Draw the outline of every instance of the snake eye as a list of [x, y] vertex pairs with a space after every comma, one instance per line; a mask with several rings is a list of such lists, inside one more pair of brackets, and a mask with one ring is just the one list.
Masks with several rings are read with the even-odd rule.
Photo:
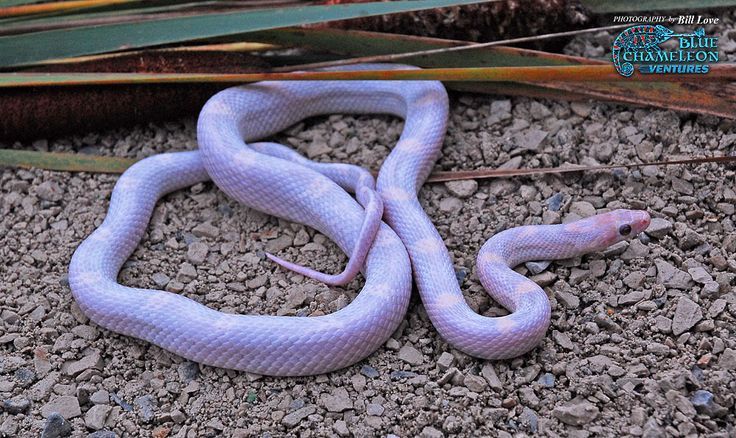
[[619, 232], [622, 236], [626, 236], [630, 234], [632, 230], [631, 226], [628, 224], [626, 224], [619, 227]]

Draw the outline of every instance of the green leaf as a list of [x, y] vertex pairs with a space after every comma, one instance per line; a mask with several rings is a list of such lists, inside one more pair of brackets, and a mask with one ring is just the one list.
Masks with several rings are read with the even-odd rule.
[[0, 149], [0, 166], [5, 166], [27, 168], [37, 168], [62, 171], [78, 171], [102, 173], [121, 173], [137, 160], [126, 158], [89, 155], [74, 153], [54, 153], [20, 150]]
[[57, 30], [0, 37], [0, 67], [18, 66], [51, 59], [103, 53], [114, 51], [211, 38], [248, 32], [329, 21], [478, 3], [482, 0], [401, 0], [403, 1], [358, 3], [260, 10], [210, 14], [136, 22]]

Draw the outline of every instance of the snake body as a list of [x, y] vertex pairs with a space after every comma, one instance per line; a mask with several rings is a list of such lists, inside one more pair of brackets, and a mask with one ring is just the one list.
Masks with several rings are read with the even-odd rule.
[[[189, 152], [160, 154], [140, 161], [123, 174], [113, 191], [106, 220], [76, 250], [69, 269], [69, 283], [80, 308], [97, 324], [117, 332], [143, 339], [186, 358], [209, 365], [271, 375], [307, 375], [328, 372], [356, 362], [377, 349], [394, 332], [406, 313], [412, 286], [412, 272], [429, 317], [443, 338], [460, 350], [481, 358], [506, 358], [522, 354], [538, 344], [549, 324], [550, 308], [547, 296], [537, 285], [509, 268], [525, 260], [565, 258], [602, 248], [645, 229], [649, 219], [647, 213], [619, 210], [565, 225], [514, 228], [498, 234], [481, 249], [478, 275], [493, 297], [512, 312], [507, 316], [491, 318], [478, 315], [465, 303], [445, 244], [418, 201], [417, 193], [440, 154], [448, 116], [448, 97], [441, 83], [428, 81], [304, 81], [300, 82], [266, 82], [224, 90], [209, 99], [199, 116], [197, 130], [200, 149]], [[362, 266], [366, 284], [355, 300], [342, 310], [320, 317], [286, 317], [224, 314], [171, 292], [121, 286], [116, 279], [119, 269], [141, 239], [156, 202], [163, 194], [211, 178], [223, 192], [251, 208], [314, 228], [335, 241], [345, 253], [360, 256], [360, 246], [370, 239]], [[400, 139], [381, 167], [375, 187], [382, 201], [385, 221], [370, 231], [370, 216], [363, 207], [376, 204], [355, 200], [345, 190], [367, 194], [374, 188], [371, 176], [356, 166], [312, 162], [274, 143], [247, 143], [272, 135], [307, 117], [331, 113], [392, 114], [406, 120]]]

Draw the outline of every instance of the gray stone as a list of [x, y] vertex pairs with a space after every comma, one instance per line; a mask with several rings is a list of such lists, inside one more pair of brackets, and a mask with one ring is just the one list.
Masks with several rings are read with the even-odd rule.
[[671, 264], [663, 260], [659, 259], [654, 262], [657, 269], [657, 282], [667, 287], [683, 290], [688, 289], [692, 280], [689, 274], [675, 267]]
[[366, 407], [366, 413], [371, 416], [380, 416], [384, 414], [385, 408], [380, 404], [373, 403], [369, 403]]
[[292, 246], [293, 242], [293, 238], [290, 236], [285, 234], [281, 234], [276, 238], [268, 241], [265, 246], [265, 251], [272, 253], [277, 253], [283, 250]]
[[169, 283], [170, 279], [168, 276], [162, 273], [154, 273], [152, 277], [152, 279], [154, 283], [157, 287], [162, 288], [163, 288]]
[[439, 366], [440, 370], [446, 370], [452, 366], [455, 359], [453, 355], [451, 353], [447, 352], [443, 352], [437, 361], [437, 365]]
[[469, 390], [474, 392], [479, 393], [483, 392], [486, 388], [488, 386], [485, 379], [480, 376], [470, 374], [470, 375], [465, 376], [463, 383]]
[[47, 419], [52, 413], [58, 413], [67, 420], [81, 415], [81, 409], [77, 397], [71, 396], [59, 396], [46, 403], [41, 409], [41, 415]]
[[707, 282], [712, 282], [713, 280], [712, 276], [702, 267], [696, 267], [688, 269], [688, 272], [692, 278], [696, 283], [703, 284]]
[[552, 413], [555, 418], [566, 424], [576, 426], [581, 426], [595, 420], [599, 414], [599, 410], [596, 406], [584, 399], [580, 398], [576, 398], [565, 404], [554, 408]]
[[198, 237], [202, 237], [213, 238], [217, 237], [219, 234], [219, 229], [208, 222], [198, 225], [192, 229], [192, 234]]
[[574, 213], [583, 218], [592, 216], [596, 214], [596, 210], [594, 206], [590, 203], [586, 201], [579, 201], [571, 203], [570, 210], [569, 208], [570, 213]]
[[189, 283], [197, 277], [197, 270], [192, 264], [184, 262], [181, 266], [178, 272], [176, 277], [177, 281], [184, 283]]
[[481, 375], [485, 378], [491, 388], [495, 390], [502, 390], [503, 386], [499, 378], [498, 378], [492, 363], [487, 361], [484, 365], [481, 371]]
[[566, 291], [562, 290], [556, 290], [555, 293], [557, 300], [563, 304], [567, 308], [571, 309], [575, 309], [579, 307], [580, 302], [579, 298], [575, 295]]
[[3, 400], [0, 404], [0, 410], [1, 410], [13, 415], [26, 412], [30, 406], [30, 400], [22, 396], [18, 396], [11, 399]]
[[736, 370], [736, 350], [730, 348], [726, 348], [721, 354], [718, 362], [718, 366], [723, 369], [728, 370]]
[[666, 236], [674, 228], [671, 222], [661, 218], [652, 218], [650, 224], [645, 231], [648, 235], [656, 239], [660, 239]]
[[290, 413], [282, 418], [281, 424], [288, 428], [292, 428], [296, 426], [304, 419], [316, 412], [316, 406], [310, 405], [301, 408], [295, 411]]
[[645, 298], [646, 296], [645, 292], [637, 290], [624, 295], [619, 298], [618, 303], [620, 305], [629, 305], [637, 303]]
[[715, 418], [723, 416], [728, 413], [728, 409], [718, 404], [714, 400], [714, 396], [710, 391], [704, 390], [696, 390], [691, 396], [690, 401], [698, 413], [710, 416]]
[[672, 331], [675, 336], [678, 336], [687, 331], [700, 321], [703, 318], [702, 311], [699, 305], [688, 298], [683, 296], [679, 298], [672, 324]]
[[681, 413], [690, 418], [694, 417], [696, 415], [696, 411], [692, 403], [687, 398], [682, 395], [675, 389], [672, 389], [667, 391], [665, 395], [668, 401], [674, 405]]
[[400, 348], [398, 355], [399, 359], [411, 365], [419, 365], [423, 363], [424, 359], [422, 353], [410, 344], [405, 344]]
[[525, 265], [532, 275], [536, 275], [542, 273], [548, 268], [552, 261], [532, 261], [530, 262], [526, 262]]
[[154, 418], [155, 401], [152, 395], [145, 395], [138, 397], [134, 400], [134, 404], [139, 407], [139, 415], [144, 423], [149, 422]]
[[554, 330], [553, 333], [553, 337], [556, 342], [563, 348], [567, 350], [574, 350], [574, 345], [567, 334]]
[[95, 405], [87, 411], [84, 417], [85, 424], [89, 429], [96, 430], [100, 430], [104, 428], [106, 419], [112, 408], [107, 405]]
[[360, 373], [366, 377], [370, 378], [374, 378], [379, 377], [380, 373], [374, 368], [368, 365], [363, 365], [361, 368]]
[[698, 246], [705, 242], [705, 237], [698, 233], [692, 230], [687, 229], [683, 237], [679, 241], [679, 245], [682, 250], [689, 250]]
[[[644, 273], [638, 272], [631, 272], [625, 277], [623, 281], [625, 285], [632, 289], [638, 289], [643, 284], [645, 277]], [[621, 300], [618, 301], [621, 302]]]
[[70, 423], [64, 419], [64, 417], [57, 412], [53, 412], [48, 416], [41, 434], [41, 438], [59, 438], [69, 436], [72, 431], [72, 427]]
[[459, 198], [453, 197], [446, 197], [441, 200], [439, 204], [439, 208], [442, 212], [449, 213], [455, 213], [461, 210], [463, 206], [463, 202]]
[[338, 387], [328, 394], [322, 394], [321, 399], [322, 403], [329, 412], [342, 412], [349, 409], [353, 409], [353, 403], [346, 389], [342, 387]]
[[349, 430], [345, 421], [341, 420], [336, 420], [333, 426], [333, 429], [339, 436], [344, 437], [348, 437], [351, 435]]
[[430, 426], [425, 426], [422, 430], [420, 434], [420, 438], [443, 438], [444, 434], [440, 431]]
[[193, 380], [197, 379], [200, 374], [199, 364], [195, 362], [189, 361], [184, 361], [178, 365], [177, 369], [179, 377], [184, 383], [188, 383]]
[[467, 198], [473, 195], [477, 191], [478, 187], [477, 181], [473, 180], [460, 180], [456, 181], [450, 181], [445, 183], [445, 185], [451, 194], [459, 198]]
[[56, 202], [62, 199], [64, 192], [61, 188], [56, 182], [50, 181], [46, 181], [36, 186], [36, 193], [40, 199], [52, 202]]
[[555, 377], [553, 374], [549, 373], [544, 373], [539, 377], [538, 381], [540, 385], [546, 388], [550, 388], [554, 387], [555, 383]]
[[72, 376], [76, 376], [85, 371], [92, 368], [101, 369], [102, 367], [101, 358], [99, 352], [93, 350], [93, 352], [84, 357], [80, 360], [68, 363], [62, 368], [65, 374]]
[[109, 392], [103, 389], [101, 390], [95, 391], [92, 395], [91, 393], [89, 400], [94, 404], [109, 404], [110, 398]]
[[203, 263], [206, 258], [209, 251], [208, 245], [204, 243], [199, 241], [195, 241], [190, 244], [187, 251], [187, 257], [190, 262], [196, 265]]

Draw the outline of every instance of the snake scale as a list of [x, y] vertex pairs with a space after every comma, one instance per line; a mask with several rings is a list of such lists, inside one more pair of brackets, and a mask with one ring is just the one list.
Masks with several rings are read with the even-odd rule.
[[[405, 316], [412, 288], [412, 274], [430, 320], [447, 343], [475, 357], [490, 359], [512, 358], [530, 350], [541, 341], [550, 323], [550, 302], [544, 290], [510, 268], [524, 261], [562, 259], [596, 251], [643, 231], [650, 221], [646, 211], [616, 210], [564, 225], [524, 226], [503, 231], [492, 238], [480, 249], [477, 274], [493, 298], [511, 312], [505, 317], [484, 317], [470, 309], [459, 288], [450, 255], [441, 237], [420, 204], [416, 195], [440, 155], [448, 119], [448, 96], [440, 81], [287, 81], [259, 83], [226, 89], [213, 96], [202, 109], [197, 126], [199, 150], [155, 155], [133, 165], [116, 182], [105, 221], [76, 249], [69, 267], [69, 284], [81, 310], [99, 325], [116, 332], [143, 339], [190, 360], [209, 365], [269, 375], [313, 375], [343, 368], [371, 354], [391, 336]], [[332, 284], [343, 284], [361, 270], [366, 282], [355, 300], [341, 310], [325, 316], [304, 317], [238, 315], [219, 312], [180, 295], [164, 291], [126, 287], [117, 282], [118, 271], [142, 238], [157, 200], [164, 194], [211, 178], [223, 192], [250, 208], [311, 227], [331, 238], [351, 258], [344, 273], [335, 275], [321, 274], [272, 257], [276, 262]], [[354, 165], [312, 162], [286, 147], [272, 143], [251, 143], [277, 133], [307, 117], [334, 113], [389, 114], [405, 119], [400, 139], [383, 163], [375, 183], [370, 173]], [[387, 67], [366, 65], [358, 68]]]

